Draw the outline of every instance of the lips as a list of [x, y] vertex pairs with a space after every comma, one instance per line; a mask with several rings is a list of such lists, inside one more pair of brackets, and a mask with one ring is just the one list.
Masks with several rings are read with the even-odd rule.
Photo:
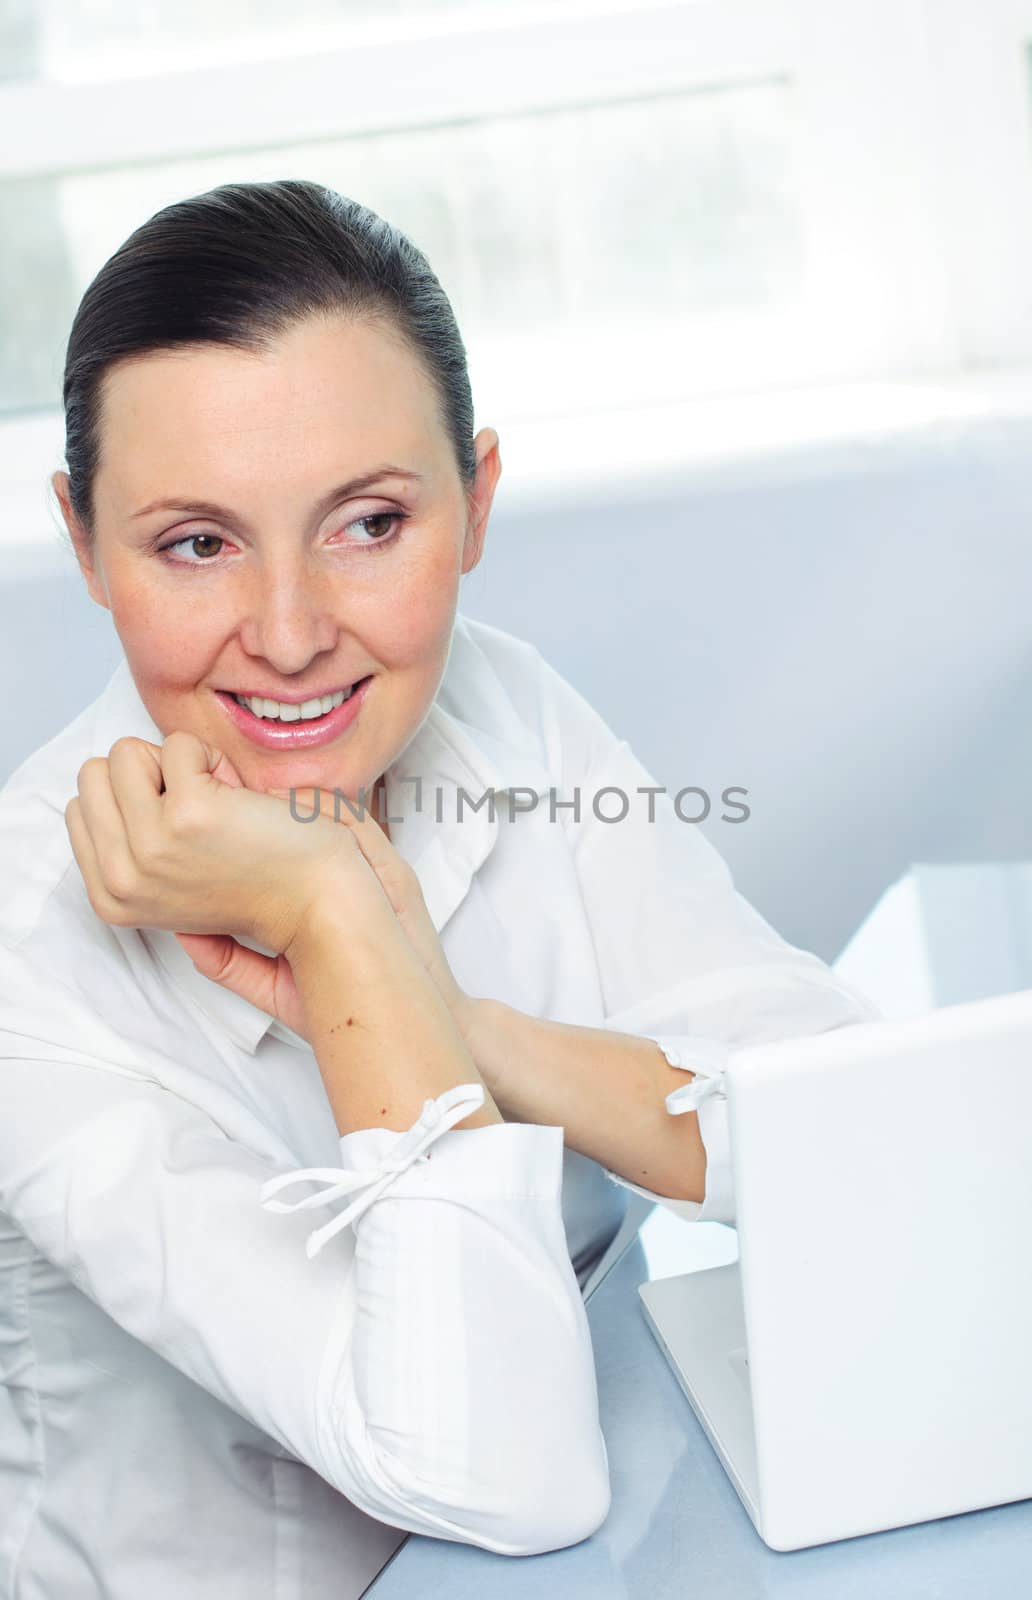
[[280, 705], [301, 706], [311, 701], [319, 701], [342, 693], [346, 698], [356, 685], [363, 681], [361, 677], [344, 684], [337, 684], [322, 690], [309, 690], [300, 694], [287, 694], [251, 688], [237, 688], [217, 691], [232, 694], [241, 701], [268, 700]]
[[[315, 696], [303, 701], [271, 701], [271, 697], [234, 693], [234, 698], [254, 715], [266, 720], [289, 722], [317, 720], [350, 696], [355, 685], [349, 685], [347, 691], [338, 691], [322, 696]], [[271, 703], [276, 707], [275, 711], [264, 710]], [[316, 708], [313, 716], [311, 709], [312, 705]]]
[[239, 702], [230, 691], [215, 690], [215, 698], [235, 726], [256, 746], [269, 750], [289, 750], [308, 749], [329, 743], [341, 736], [358, 716], [375, 674], [357, 681], [351, 695], [338, 706], [318, 718], [285, 722], [270, 718], [259, 718]]

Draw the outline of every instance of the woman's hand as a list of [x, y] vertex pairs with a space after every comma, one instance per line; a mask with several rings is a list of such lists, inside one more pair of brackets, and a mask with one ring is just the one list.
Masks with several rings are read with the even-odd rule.
[[[324, 892], [344, 897], [354, 907], [356, 934], [384, 938], [403, 934], [447, 1005], [464, 1038], [470, 1040], [477, 1003], [460, 989], [449, 967], [413, 869], [395, 849], [369, 810], [357, 817], [347, 806], [334, 806], [335, 795], [320, 790], [319, 816], [308, 822], [316, 806], [314, 789], [288, 790], [248, 791], [226, 756], [186, 732], [171, 733], [160, 747], [134, 737], [117, 740], [107, 758], [90, 758], [79, 771], [79, 793], [65, 809], [66, 824], [94, 912], [111, 925], [171, 928], [201, 974], [238, 994], [306, 1038], [302, 1007], [289, 960], [289, 949], [303, 928], [305, 913]], [[271, 958], [238, 942], [237, 933], [280, 953]]]
[[[362, 807], [358, 816], [346, 805], [338, 805], [339, 826], [346, 827], [375, 874], [410, 945], [445, 1002], [466, 1042], [470, 1043], [478, 1003], [461, 989], [451, 970], [424, 899], [418, 877], [410, 864], [398, 852], [375, 819], [370, 808]], [[312, 788], [269, 789], [271, 795], [288, 799], [293, 794], [293, 803], [300, 815], [309, 817], [315, 808], [315, 792]], [[334, 815], [333, 798], [321, 790], [320, 815]]]
[[[116, 740], [107, 758], [92, 757], [79, 769], [78, 792], [65, 809], [66, 824], [92, 907], [106, 923], [123, 926], [173, 929], [201, 972], [241, 994], [303, 1035], [303, 1021], [287, 955], [320, 897], [330, 895], [353, 911], [356, 936], [385, 941], [401, 933], [384, 891], [349, 830], [336, 824], [323, 806], [317, 820], [299, 825], [281, 799], [245, 789], [228, 759], [191, 734], [177, 730], [159, 747], [134, 737]], [[274, 960], [239, 944], [236, 934], [281, 953]]]

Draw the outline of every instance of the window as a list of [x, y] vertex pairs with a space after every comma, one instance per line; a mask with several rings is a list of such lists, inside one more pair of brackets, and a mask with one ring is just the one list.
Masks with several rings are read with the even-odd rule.
[[27, 0], [7, 11], [0, 53], [0, 460], [24, 459], [18, 427], [37, 417], [53, 442], [65, 340], [78, 297], [111, 250], [160, 205], [225, 181], [300, 175], [326, 182], [384, 212], [424, 248], [454, 302], [469, 350], [478, 418], [497, 424], [767, 388], [959, 372], [968, 366], [1026, 361], [1032, 341], [1032, 0], [584, 0], [293, 0]]

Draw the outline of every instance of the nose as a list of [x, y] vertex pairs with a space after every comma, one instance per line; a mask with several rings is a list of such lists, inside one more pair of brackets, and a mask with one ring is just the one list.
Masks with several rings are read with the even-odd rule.
[[325, 574], [308, 560], [304, 552], [294, 552], [264, 563], [252, 573], [239, 631], [242, 648], [249, 656], [260, 657], [284, 677], [302, 672], [317, 655], [336, 648], [342, 625], [333, 610], [334, 591]]

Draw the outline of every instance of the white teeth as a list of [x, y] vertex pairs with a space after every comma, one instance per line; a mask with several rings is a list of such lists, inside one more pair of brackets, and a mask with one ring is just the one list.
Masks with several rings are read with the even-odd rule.
[[299, 705], [281, 703], [262, 697], [251, 698], [235, 694], [234, 698], [259, 718], [289, 722], [313, 719], [324, 715], [350, 697], [354, 686], [329, 695], [309, 700]]

